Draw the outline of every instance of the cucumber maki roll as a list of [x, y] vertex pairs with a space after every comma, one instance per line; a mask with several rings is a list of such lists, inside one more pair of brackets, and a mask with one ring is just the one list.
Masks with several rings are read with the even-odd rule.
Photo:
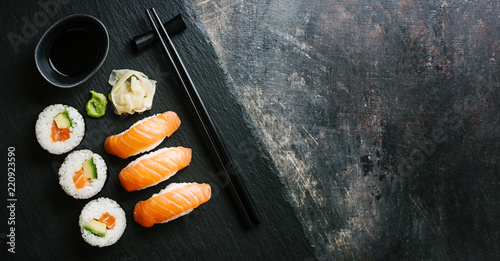
[[35, 131], [37, 140], [43, 149], [47, 150], [50, 153], [59, 155], [70, 151], [79, 145], [83, 138], [85, 131], [85, 124], [82, 115], [74, 108], [70, 106], [61, 104], [54, 104], [45, 108], [39, 115], [35, 125]]
[[107, 177], [107, 167], [103, 158], [98, 154], [86, 149], [82, 150], [79, 150], [69, 153], [59, 169], [59, 182], [63, 190], [69, 195], [77, 199], [87, 199], [97, 194], [103, 187]]
[[126, 227], [126, 218], [125, 213], [118, 203], [108, 198], [102, 197], [91, 201], [85, 205], [80, 214], [79, 219], [79, 227], [84, 241], [93, 246], [102, 247], [109, 246], [117, 242], [122, 235]]

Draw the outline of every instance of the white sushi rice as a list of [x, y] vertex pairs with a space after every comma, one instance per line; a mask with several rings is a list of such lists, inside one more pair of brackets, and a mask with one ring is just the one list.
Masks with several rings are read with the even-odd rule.
[[[70, 106], [61, 104], [55, 104], [47, 107], [40, 113], [36, 122], [35, 129], [36, 137], [42, 148], [53, 154], [62, 154], [70, 151], [80, 144], [84, 136], [85, 130], [85, 124], [82, 115], [74, 108]], [[69, 139], [65, 141], [61, 141], [53, 142], [51, 137], [53, 118], [66, 109], [72, 121], [73, 128], [70, 128], [71, 133]]]
[[[126, 225], [126, 218], [125, 213], [117, 202], [108, 198], [102, 197], [91, 201], [85, 205], [80, 214], [79, 219], [79, 226], [83, 239], [89, 244], [93, 246], [103, 247], [111, 245], [117, 242], [125, 231]], [[95, 219], [97, 220], [107, 212], [115, 218], [115, 228], [106, 230], [106, 235], [102, 237], [96, 235], [84, 228], [84, 227], [90, 220]]]
[[192, 184], [194, 183], [190, 182], [192, 183], [182, 182], [184, 183], [171, 183], [157, 193], [154, 194], [150, 197], [155, 197], [171, 191], [177, 189], [177, 188]]
[[[89, 150], [83, 149], [85, 150], [79, 150], [69, 153], [59, 169], [59, 182], [63, 190], [69, 195], [77, 199], [87, 199], [97, 194], [103, 188], [107, 175], [107, 167], [105, 161], [100, 155]], [[82, 188], [77, 189], [73, 180], [75, 173], [81, 169], [83, 162], [90, 159], [92, 157], [97, 170], [97, 179], [92, 179], [90, 182], [91, 184]]]

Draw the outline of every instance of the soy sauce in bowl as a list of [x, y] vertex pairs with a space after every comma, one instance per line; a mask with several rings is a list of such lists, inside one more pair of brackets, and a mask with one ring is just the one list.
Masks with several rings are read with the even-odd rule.
[[99, 51], [99, 44], [97, 39], [93, 34], [93, 33], [84, 28], [73, 28], [64, 32], [55, 39], [49, 51], [49, 63], [54, 70], [67, 77], [73, 77], [81, 75], [87, 71], [94, 64], [98, 57]]
[[49, 83], [62, 88], [68, 88], [76, 86], [84, 82], [92, 76], [100, 67], [103, 63], [107, 55], [109, 47], [109, 36], [106, 28], [98, 19], [92, 16], [83, 14], [76, 14], [63, 18], [57, 22], [47, 30], [40, 40], [35, 50], [35, 60], [37, 67], [41, 74]]

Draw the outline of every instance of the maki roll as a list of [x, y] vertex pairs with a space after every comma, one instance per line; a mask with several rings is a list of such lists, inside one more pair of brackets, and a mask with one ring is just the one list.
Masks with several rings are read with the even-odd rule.
[[125, 213], [118, 203], [108, 198], [102, 197], [91, 201], [85, 205], [80, 214], [79, 219], [79, 226], [83, 239], [89, 244], [93, 246], [103, 247], [111, 245], [117, 242], [122, 235], [126, 227], [126, 218]]
[[59, 182], [63, 190], [69, 195], [77, 199], [87, 199], [97, 194], [103, 188], [107, 175], [107, 167], [105, 162], [100, 155], [89, 150], [79, 150], [69, 153], [59, 169]]
[[74, 108], [70, 106], [61, 104], [55, 104], [47, 107], [40, 113], [36, 122], [35, 129], [36, 137], [42, 148], [53, 154], [62, 154], [70, 151], [80, 144], [85, 132], [85, 124], [82, 115]]

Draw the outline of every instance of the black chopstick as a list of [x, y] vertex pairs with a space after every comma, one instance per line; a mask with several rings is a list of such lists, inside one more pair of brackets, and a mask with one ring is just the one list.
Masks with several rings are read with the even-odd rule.
[[[222, 159], [217, 162], [222, 162], [219, 167], [227, 169], [222, 172], [230, 175], [225, 177], [232, 182], [242, 201], [248, 214], [254, 223], [257, 224], [261, 223], [261, 219], [257, 211], [241, 178], [237, 173], [234, 165], [230, 164], [230, 158], [222, 142], [206, 109], [182, 61], [169, 37], [168, 33], [163, 26], [161, 26], [160, 31], [161, 35], [165, 38], [168, 51], [170, 52], [171, 62], [175, 64], [179, 77], [183, 83], [184, 90], [192, 97], [190, 99], [194, 101], [194, 105], [191, 106], [196, 108], [201, 112], [199, 113], [205, 126], [208, 131], [205, 136], [212, 138], [210, 143], [214, 145], [211, 146], [214, 150], [219, 152]], [[157, 22], [161, 25], [163, 25], [160, 20], [156, 12], [153, 7], [152, 12]]]
[[250, 197], [246, 188], [235, 168], [231, 163], [229, 156], [201, 99], [190, 77], [169, 36], [158, 16], [154, 8], [147, 10], [148, 17], [165, 54], [169, 59], [180, 82], [185, 92], [192, 111], [195, 115], [199, 126], [210, 149], [224, 181], [228, 186], [229, 191], [238, 210], [245, 226], [248, 227], [261, 223], [261, 219], [259, 214], [256, 209], [254, 204]]

